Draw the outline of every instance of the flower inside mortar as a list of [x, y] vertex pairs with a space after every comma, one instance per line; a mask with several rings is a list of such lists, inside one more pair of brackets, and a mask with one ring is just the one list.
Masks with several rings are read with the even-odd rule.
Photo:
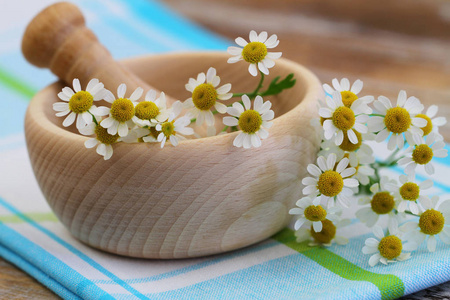
[[223, 118], [223, 123], [227, 126], [239, 126], [242, 132], [237, 135], [232, 144], [237, 147], [243, 147], [246, 149], [253, 147], [257, 148], [261, 146], [261, 140], [266, 139], [269, 135], [268, 130], [274, 123], [270, 121], [274, 118], [274, 112], [270, 109], [272, 105], [270, 101], [264, 102], [262, 96], [256, 96], [253, 106], [251, 110], [251, 101], [247, 95], [242, 95], [242, 101], [244, 106], [237, 102], [233, 103], [232, 107], [228, 107], [227, 111], [232, 117], [227, 116]]
[[183, 104], [179, 101], [176, 101], [172, 106], [172, 111], [169, 116], [168, 120], [162, 123], [158, 123], [155, 128], [158, 133], [157, 141], [161, 143], [161, 148], [163, 148], [167, 140], [169, 140], [173, 146], [177, 146], [180, 140], [186, 139], [183, 135], [190, 135], [194, 134], [194, 130], [187, 126], [191, 123], [190, 119], [190, 115], [184, 116], [176, 119], [180, 114], [183, 108]]
[[140, 98], [143, 92], [143, 89], [139, 87], [133, 92], [129, 98], [124, 98], [127, 88], [125, 84], [120, 84], [117, 91], [118, 98], [116, 99], [110, 91], [105, 98], [107, 102], [111, 103], [111, 107], [109, 110], [109, 116], [101, 122], [101, 126], [107, 129], [109, 134], [114, 135], [117, 133], [121, 137], [127, 136], [130, 128], [139, 123], [139, 119], [135, 115], [135, 106], [137, 105], [136, 101]]
[[167, 108], [165, 93], [161, 91], [159, 98], [156, 98], [156, 91], [150, 89], [145, 96], [145, 100], [138, 103], [135, 108], [135, 115], [137, 119], [135, 119], [135, 123], [141, 126], [145, 126], [154, 127], [158, 122], [162, 122], [166, 121], [169, 116], [171, 109]]
[[184, 87], [193, 95], [184, 102], [184, 106], [192, 116], [194, 118], [196, 118], [196, 125], [201, 126], [205, 121], [208, 127], [214, 126], [215, 120], [211, 108], [215, 108], [217, 112], [224, 114], [227, 110], [227, 106], [216, 100], [227, 100], [231, 98], [233, 94], [230, 92], [232, 85], [228, 83], [219, 87], [220, 81], [220, 77], [216, 75], [216, 69], [212, 67], [208, 69], [206, 77], [204, 73], [198, 74], [197, 79], [190, 78], [188, 83]]
[[[88, 140], [84, 143], [86, 148], [92, 148], [97, 146], [96, 151], [98, 154], [103, 156], [105, 161], [111, 158], [113, 153], [113, 149], [112, 144], [113, 144], [121, 140], [118, 134], [112, 135], [108, 133], [106, 128], [102, 127], [101, 125], [97, 125], [94, 123], [92, 123], [78, 130], [84, 135], [90, 136], [95, 135], [95, 137]], [[97, 119], [97, 123], [99, 122]]]
[[81, 86], [79, 81], [76, 77], [72, 83], [74, 91], [69, 87], [64, 87], [60, 93], [58, 93], [58, 97], [65, 102], [58, 102], [53, 104], [53, 109], [57, 111], [56, 116], [60, 117], [68, 115], [63, 122], [63, 126], [67, 127], [71, 125], [76, 121], [76, 125], [77, 129], [83, 128], [83, 127], [92, 123], [94, 115], [95, 116], [99, 117], [107, 114], [106, 107], [96, 107], [93, 102], [101, 100], [106, 96], [107, 90], [105, 89], [103, 84], [96, 79], [91, 79], [87, 85], [86, 91], [81, 90]]
[[274, 60], [280, 58], [282, 54], [281, 52], [268, 52], [268, 49], [275, 48], [279, 42], [275, 33], [268, 38], [268, 34], [264, 31], [259, 34], [252, 30], [249, 35], [250, 42], [247, 43], [247, 41], [241, 37], [236, 38], [236, 43], [243, 48], [235, 47], [233, 46], [228, 48], [227, 52], [234, 57], [228, 58], [228, 63], [235, 63], [241, 60], [243, 60], [249, 63], [249, 73], [253, 76], [257, 76], [258, 70], [264, 74], [269, 75], [269, 68], [272, 68], [275, 64]]

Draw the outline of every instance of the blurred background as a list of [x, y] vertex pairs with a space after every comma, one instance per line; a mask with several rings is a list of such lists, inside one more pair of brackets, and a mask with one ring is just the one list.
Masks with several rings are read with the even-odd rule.
[[[425, 105], [433, 103], [439, 105], [441, 115], [450, 117], [450, 0], [379, 0], [375, 1], [335, 0], [229, 0], [225, 1], [215, 0], [164, 0], [171, 8], [213, 31], [231, 39], [240, 36], [247, 38], [249, 30], [266, 31], [270, 34], [275, 33], [279, 36], [280, 43], [276, 50], [283, 52], [283, 57], [296, 61], [311, 69], [323, 83], [329, 83], [334, 78], [348, 77], [352, 83], [357, 77], [364, 82], [363, 93], [376, 96], [383, 95], [395, 100], [400, 90], [405, 89], [409, 95], [417, 96]], [[450, 123], [442, 131], [446, 140], [450, 139]]]
[[[139, 12], [130, 12], [130, 19], [119, 27], [129, 26], [129, 30], [149, 39], [144, 44], [130, 46], [109, 27], [115, 24], [114, 13], [127, 17], [120, 4], [126, 1], [72, 1], [84, 8], [89, 27], [96, 33], [103, 33], [99, 38], [117, 59], [148, 53], [204, 49], [225, 50], [227, 45], [233, 45], [236, 37], [241, 36], [248, 39], [249, 30], [264, 31], [277, 34], [281, 42], [277, 48], [287, 58], [304, 65], [313, 71], [323, 83], [330, 83], [333, 78], [348, 77], [351, 82], [360, 78], [364, 83], [363, 94], [384, 95], [395, 101], [400, 90], [405, 89], [409, 96], [416, 96], [427, 106], [431, 104], [439, 104], [439, 114], [450, 119], [450, 0], [379, 0], [375, 1], [335, 0], [178, 0], [150, 1], [159, 7], [160, 4], [168, 8], [167, 18], [160, 18], [161, 28], [145, 28], [132, 17]], [[3, 100], [9, 97], [23, 98], [14, 107], [14, 114], [3, 101], [0, 118], [3, 127], [14, 126], [19, 128], [17, 134], [6, 136], [12, 129], [0, 129], [0, 148], [18, 137], [21, 142], [23, 117], [29, 98], [38, 90], [56, 78], [47, 71], [37, 69], [27, 64], [20, 54], [20, 40], [26, 25], [36, 13], [56, 0], [21, 1], [0, 0], [0, 78], [5, 87], [0, 86]], [[33, 279], [0, 258], [0, 299], [49, 299], [56, 296]], [[164, 35], [163, 26], [170, 26], [175, 19], [181, 30], [176, 38]], [[181, 22], [173, 12], [191, 20], [207, 29], [203, 31], [194, 25]], [[195, 36], [189, 35], [191, 27], [203, 34], [202, 44], [196, 43]], [[446, 140], [450, 141], [450, 123], [441, 130]], [[165, 42], [156, 46], [150, 40], [159, 33], [158, 39]], [[140, 14], [139, 19], [158, 18], [158, 16]]]

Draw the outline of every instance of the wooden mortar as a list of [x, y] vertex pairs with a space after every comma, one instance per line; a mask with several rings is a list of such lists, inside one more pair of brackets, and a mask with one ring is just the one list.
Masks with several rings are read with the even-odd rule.
[[[168, 144], [161, 150], [159, 143], [115, 144], [113, 157], [106, 162], [94, 150], [84, 148], [84, 142], [89, 138], [62, 128], [62, 118], [57, 118], [51, 104], [58, 101], [57, 94], [66, 84], [57, 82], [41, 90], [31, 101], [26, 115], [25, 131], [28, 150], [33, 169], [43, 194], [58, 218], [76, 238], [93, 247], [116, 254], [144, 258], [187, 258], [220, 253], [247, 246], [270, 237], [290, 222], [289, 210], [301, 196], [301, 180], [306, 174], [306, 166], [315, 160], [321, 138], [310, 125], [310, 120], [317, 115], [317, 99], [324, 97], [320, 82], [309, 70], [289, 60], [279, 59], [267, 78], [267, 83], [275, 77], [293, 73], [298, 82], [294, 87], [276, 96], [266, 97], [272, 102], [276, 117], [268, 138], [256, 149], [235, 148], [232, 143], [238, 132], [205, 138], [182, 141], [176, 148]], [[187, 80], [212, 66], [216, 68], [223, 84], [231, 82], [235, 91], [253, 90], [258, 81], [247, 73], [247, 63], [227, 64], [228, 54], [214, 52], [157, 55], [131, 59], [118, 66], [128, 71], [120, 75], [101, 71], [106, 65], [83, 61], [78, 63], [92, 66], [88, 75], [75, 72], [64, 80], [69, 81], [74, 77], [89, 79], [94, 74], [111, 89], [118, 81], [128, 83], [142, 81], [158, 88], [179, 99], [187, 99], [191, 95], [183, 88]], [[82, 60], [89, 60], [93, 55], [84, 55]], [[108, 70], [115, 62], [109, 59]]]

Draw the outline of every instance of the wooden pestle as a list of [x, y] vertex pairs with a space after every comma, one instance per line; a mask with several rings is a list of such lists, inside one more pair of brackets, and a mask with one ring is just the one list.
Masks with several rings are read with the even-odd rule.
[[[43, 68], [48, 68], [57, 76], [71, 86], [74, 78], [78, 78], [84, 88], [91, 78], [97, 78], [110, 90], [115, 94], [118, 86], [122, 83], [127, 84], [127, 96], [138, 87], [142, 87], [145, 92], [151, 89], [158, 90], [150, 86], [135, 75], [120, 63], [114, 60], [109, 52], [98, 40], [93, 32], [85, 26], [85, 19], [77, 6], [66, 2], [60, 2], [47, 7], [36, 16], [27, 27], [22, 42], [22, 52], [26, 59], [35, 66]], [[168, 97], [168, 103], [174, 102]]]

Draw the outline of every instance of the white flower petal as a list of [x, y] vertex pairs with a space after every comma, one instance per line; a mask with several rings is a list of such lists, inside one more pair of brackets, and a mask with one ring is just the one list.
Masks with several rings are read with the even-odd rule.
[[430, 235], [432, 236], [429, 236], [427, 243], [427, 248], [429, 251], [430, 252], [435, 252], [436, 248], [436, 239], [434, 235]]
[[119, 98], [124, 98], [126, 91], [127, 87], [126, 89], [126, 84], [122, 83], [123, 84], [120, 84], [117, 90], [118, 99]]
[[252, 63], [250, 64], [249, 65], [248, 70], [251, 75], [256, 77], [258, 75], [257, 66], [256, 64]]
[[118, 133], [120, 137], [124, 137], [128, 135], [128, 127], [126, 123], [119, 123], [118, 129]]
[[381, 227], [377, 225], [373, 227], [373, 232], [376, 237], [380, 240], [384, 237], [384, 235], [383, 231]]
[[72, 84], [75, 91], [75, 92], [79, 92], [81, 91], [81, 87], [80, 82], [78, 78], [74, 78], [73, 81], [73, 83]]
[[372, 268], [373, 267], [380, 261], [381, 257], [382, 256], [378, 253], [377, 253], [373, 255], [372, 255], [369, 260], [369, 264]]
[[96, 146], [98, 142], [96, 138], [90, 138], [92, 139], [88, 139], [87, 142], [86, 140], [84, 144], [86, 148], [92, 148]]
[[72, 112], [65, 118], [65, 120], [63, 122], [63, 126], [66, 127], [67, 127], [73, 124], [77, 115], [76, 113]]
[[233, 117], [229, 117], [227, 116], [223, 118], [223, 123], [227, 126], [237, 126], [238, 124], [238, 119], [237, 119]]

